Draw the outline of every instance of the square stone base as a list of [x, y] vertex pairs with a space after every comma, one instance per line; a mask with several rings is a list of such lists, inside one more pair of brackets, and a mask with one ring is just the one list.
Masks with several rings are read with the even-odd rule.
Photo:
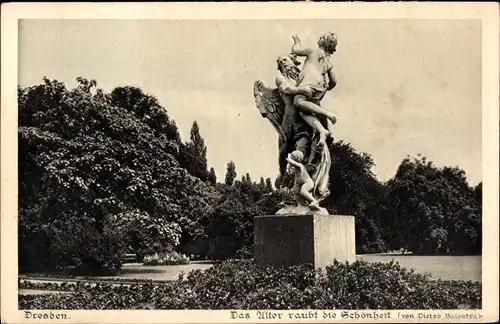
[[308, 263], [313, 264], [315, 268], [322, 268], [333, 263], [334, 259], [343, 262], [347, 261], [352, 262], [356, 261], [355, 244], [355, 221], [353, 216], [327, 215], [274, 215], [270, 216], [257, 216], [254, 220], [254, 255], [256, 263], [286, 266]]

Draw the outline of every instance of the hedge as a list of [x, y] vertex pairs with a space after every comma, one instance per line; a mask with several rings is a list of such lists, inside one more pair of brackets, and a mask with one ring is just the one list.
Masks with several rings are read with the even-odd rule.
[[432, 280], [429, 274], [418, 274], [395, 263], [369, 263], [362, 261], [346, 264], [336, 262], [321, 272], [315, 270], [309, 265], [286, 267], [278, 267], [257, 265], [251, 260], [225, 261], [206, 270], [195, 270], [177, 280], [156, 285], [151, 283], [124, 285], [114, 285], [98, 283], [94, 286], [86, 285], [78, 285], [72, 294], [19, 296], [19, 309], [456, 309], [460, 307], [481, 308], [481, 283], [470, 281], [454, 281]]

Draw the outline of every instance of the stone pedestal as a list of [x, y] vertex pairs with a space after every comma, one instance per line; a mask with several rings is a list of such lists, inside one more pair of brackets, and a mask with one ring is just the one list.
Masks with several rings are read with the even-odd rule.
[[317, 268], [322, 268], [333, 263], [334, 259], [343, 262], [347, 261], [352, 262], [356, 261], [355, 246], [355, 221], [353, 216], [311, 214], [307, 215], [286, 215], [256, 216], [254, 222], [254, 255], [256, 263], [288, 266], [303, 263], [313, 264]]

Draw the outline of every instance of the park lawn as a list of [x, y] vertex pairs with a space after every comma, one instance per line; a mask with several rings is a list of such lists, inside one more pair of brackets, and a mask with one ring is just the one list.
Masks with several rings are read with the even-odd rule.
[[[358, 260], [364, 260], [370, 262], [384, 262], [388, 263], [392, 260], [399, 263], [403, 267], [410, 269], [414, 269], [416, 273], [423, 273], [427, 272], [431, 274], [433, 279], [452, 280], [466, 280], [481, 281], [481, 256], [424, 256], [393, 254], [368, 254], [356, 256]], [[177, 279], [181, 271], [187, 274], [190, 271], [196, 269], [206, 269], [212, 266], [210, 264], [202, 263], [191, 263], [190, 265], [168, 266], [143, 266], [139, 264], [125, 264], [118, 278], [139, 279], [166, 280], [172, 280]]]
[[399, 263], [403, 267], [410, 269], [414, 269], [416, 273], [422, 273], [427, 272], [431, 274], [433, 279], [452, 280], [466, 280], [481, 281], [482, 275], [482, 258], [480, 255], [474, 256], [426, 256], [412, 255], [390, 254], [367, 254], [357, 256], [358, 260], [362, 259], [369, 262], [389, 262], [392, 260]]
[[[366, 254], [357, 256], [357, 260], [364, 260], [368, 262], [383, 262], [387, 263], [393, 261], [408, 269], [413, 269], [418, 273], [431, 273], [432, 279], [453, 280], [464, 280], [481, 281], [481, 256], [424, 256], [393, 254]], [[181, 273], [186, 274], [193, 270], [204, 270], [212, 267], [212, 264], [205, 262], [197, 262], [195, 261], [187, 265], [159, 266], [145, 266], [141, 264], [124, 264], [119, 274], [115, 276], [101, 276], [92, 278], [107, 278], [141, 280], [174, 280], [178, 278]], [[32, 278], [37, 278], [38, 274], [25, 274], [21, 277]]]

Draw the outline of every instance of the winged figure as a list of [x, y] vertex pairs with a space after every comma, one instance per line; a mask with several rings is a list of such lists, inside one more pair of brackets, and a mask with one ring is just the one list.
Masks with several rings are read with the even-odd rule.
[[[307, 87], [297, 86], [297, 80], [300, 74], [300, 63], [294, 54], [286, 54], [279, 57], [277, 61], [277, 66], [279, 73], [276, 79], [275, 86], [269, 86], [262, 80], [254, 81], [253, 93], [256, 105], [262, 117], [267, 118], [278, 134], [279, 162], [279, 175], [276, 181], [276, 187], [291, 187], [292, 183], [290, 175], [287, 173], [288, 155], [296, 151], [301, 152], [300, 156], [304, 157], [302, 161], [313, 183], [311, 194], [318, 203], [328, 196], [329, 174], [331, 163], [330, 153], [327, 145], [318, 145], [320, 138], [317, 128], [327, 128], [327, 121], [323, 118], [299, 111], [294, 104], [295, 95], [308, 92]], [[299, 195], [297, 195], [297, 205], [306, 205], [306, 201]]]

